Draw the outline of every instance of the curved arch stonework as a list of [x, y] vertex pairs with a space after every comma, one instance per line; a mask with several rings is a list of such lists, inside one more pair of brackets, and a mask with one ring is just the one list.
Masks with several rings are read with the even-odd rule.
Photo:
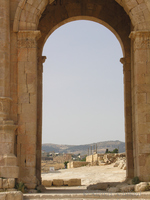
[[16, 179], [25, 183], [28, 188], [32, 189], [41, 183], [41, 147], [42, 125], [42, 81], [43, 63], [46, 59], [42, 54], [43, 47], [47, 39], [53, 31], [62, 25], [68, 22], [81, 19], [94, 21], [103, 25], [113, 32], [119, 41], [122, 48], [124, 57], [119, 60], [123, 63], [124, 84], [125, 131], [126, 148], [127, 164], [127, 178], [139, 177], [141, 181], [150, 181], [150, 90], [150, 10], [150, 0], [47, 0], [0, 0], [1, 9], [4, 11], [0, 13], [0, 20], [4, 19], [3, 23], [0, 23], [0, 105], [0, 176], [10, 178]]
[[[55, 0], [37, 0], [31, 1], [21, 0], [18, 6], [15, 17], [13, 30], [17, 32], [19, 30], [36, 30], [38, 26], [39, 20], [43, 12], [48, 4], [52, 4]], [[130, 1], [126, 0], [122, 1], [123, 0], [113, 0], [115, 1], [121, 6], [122, 6], [128, 15], [129, 15], [134, 28], [134, 30], [141, 30], [145, 29], [146, 30], [150, 30], [150, 17], [149, 2], [146, 0], [145, 1], [145, 2], [138, 0], [140, 1], [134, 0]]]

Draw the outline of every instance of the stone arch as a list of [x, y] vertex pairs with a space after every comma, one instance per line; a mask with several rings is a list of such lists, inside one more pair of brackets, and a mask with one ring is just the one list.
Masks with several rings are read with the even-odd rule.
[[[68, 0], [66, 5], [55, 5], [55, 3], [51, 4], [52, 5], [47, 5], [40, 19], [37, 29], [41, 31], [41, 36], [37, 43], [38, 45], [38, 56], [39, 60], [38, 65], [38, 80], [40, 80], [38, 85], [38, 116], [41, 116], [42, 109], [41, 104], [42, 101], [40, 97], [41, 97], [42, 86], [40, 83], [42, 83], [41, 67], [42, 65], [42, 52], [45, 42], [51, 33], [59, 27], [64, 24], [72, 21], [81, 19], [94, 21], [103, 25], [113, 32], [119, 41], [121, 45], [125, 59], [123, 59], [124, 67], [124, 74], [128, 74], [128, 81], [125, 77], [125, 82], [127, 82], [125, 89], [125, 96], [126, 102], [125, 104], [126, 116], [132, 116], [131, 105], [131, 90], [130, 92], [131, 84], [130, 76], [131, 70], [131, 57], [130, 53], [131, 49], [131, 42], [129, 38], [129, 35], [131, 31], [130, 23], [131, 23], [130, 19], [122, 7], [113, 0], [108, 0], [109, 3], [105, 5], [105, 1], [89, 0], [87, 4], [85, 0], [82, 6], [77, 0], [78, 3]], [[128, 136], [126, 138], [126, 148], [128, 152], [127, 154], [131, 153], [131, 158], [133, 155], [132, 142], [131, 143], [128, 141], [132, 141], [132, 131], [130, 128], [132, 122], [131, 117], [126, 121], [126, 132], [128, 132]], [[128, 164], [127, 177], [133, 177], [133, 159], [130, 160], [128, 160]], [[40, 118], [38, 122], [39, 127], [37, 127], [37, 136], [39, 139], [40, 142], [41, 133], [41, 129], [42, 123]], [[37, 176], [40, 177], [40, 167], [39, 169], [41, 159], [37, 157]], [[39, 143], [37, 146], [37, 151], [40, 152], [41, 147]], [[132, 146], [129, 153], [129, 149], [128, 145]], [[88, 9], [84, 9], [85, 6]], [[116, 13], [113, 13], [115, 9]], [[119, 19], [118, 16], [122, 16]], [[109, 9], [109, 14], [107, 13]], [[111, 2], [111, 6], [109, 5]]]
[[[21, 0], [19, 3], [15, 16], [13, 28], [14, 32], [16, 32], [19, 30], [36, 30], [38, 26], [40, 17], [48, 4], [52, 4], [55, 0], [31, 0], [25, 1], [27, 0]], [[150, 30], [150, 4], [148, 0], [141, 1], [135, 0], [130, 1], [126, 0], [125, 1], [117, 0], [113, 0], [115, 1], [121, 6], [122, 6], [128, 15], [129, 15], [134, 28], [134, 30]]]
[[[13, 29], [17, 36], [18, 62], [18, 117], [18, 138], [17, 147], [18, 145], [17, 155], [20, 165], [20, 169], [19, 180], [25, 182], [28, 188], [34, 188], [37, 184], [37, 178], [40, 183], [41, 140], [42, 114], [42, 65], [45, 59], [42, 55], [42, 50], [47, 37], [57, 28], [61, 25], [70, 21], [81, 19], [86, 19], [99, 22], [104, 25], [114, 33], [120, 42], [124, 53], [124, 58], [120, 59], [123, 64], [124, 77], [125, 111], [125, 126], [126, 138], [127, 160], [127, 177], [139, 176], [141, 180], [150, 181], [150, 168], [147, 163], [150, 138], [149, 129], [149, 125], [150, 119], [149, 115], [150, 109], [149, 105], [150, 100], [149, 81], [150, 77], [149, 72], [150, 64], [148, 55], [149, 55], [150, 21], [149, 2], [146, 0], [141, 1], [139, 0], [109, 0], [105, 1], [101, 0], [84, 0], [80, 1], [68, 0], [21, 0], [18, 6], [14, 20]], [[144, 103], [144, 108], [140, 105]], [[143, 143], [146, 147], [143, 149]]]

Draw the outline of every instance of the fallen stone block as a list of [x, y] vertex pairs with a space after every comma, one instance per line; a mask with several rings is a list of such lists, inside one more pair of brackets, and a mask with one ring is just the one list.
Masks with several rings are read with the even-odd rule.
[[114, 167], [118, 167], [119, 166], [119, 162], [115, 162], [113, 166]]
[[124, 186], [120, 188], [120, 191], [123, 192], [131, 192], [135, 190], [135, 185], [126, 185], [128, 186]]
[[51, 187], [52, 185], [52, 180], [42, 180], [42, 185], [46, 187]]
[[81, 179], [70, 179], [68, 182], [68, 186], [81, 186]]
[[120, 189], [123, 187], [125, 187], [129, 185], [126, 183], [121, 183], [116, 186], [116, 187]]
[[91, 185], [86, 188], [89, 190], [106, 190], [108, 186], [108, 183], [96, 183], [98, 184]]
[[63, 179], [53, 179], [53, 183], [52, 181], [53, 186], [63, 186], [64, 183]]
[[[42, 192], [46, 190], [45, 186], [43, 185], [39, 185], [38, 187], [37, 185], [37, 190], [40, 192]], [[52, 182], [51, 180], [51, 184], [52, 186]]]
[[99, 183], [92, 185], [88, 186], [87, 189], [90, 190], [105, 190], [109, 187], [115, 187], [119, 184], [121, 183], [119, 182], [102, 182], [104, 183]]
[[150, 189], [150, 183], [146, 182], [142, 182], [140, 183], [135, 185], [135, 192], [139, 192], [146, 191]]
[[109, 187], [107, 191], [112, 193], [116, 193], [120, 191], [119, 188], [115, 187], [110, 187], [110, 189]]

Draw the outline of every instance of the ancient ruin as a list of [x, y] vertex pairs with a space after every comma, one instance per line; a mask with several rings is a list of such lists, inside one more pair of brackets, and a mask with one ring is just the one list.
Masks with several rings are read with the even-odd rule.
[[[150, 83], [150, 0], [0, 0], [0, 177], [5, 177], [5, 184], [10, 187], [9, 182], [14, 180], [21, 181], [30, 189], [34, 189], [36, 186], [41, 184], [41, 146], [42, 124], [42, 82], [43, 64], [45, 58], [42, 54], [43, 47], [47, 39], [53, 31], [65, 23], [76, 20], [89, 20], [97, 22], [105, 26], [114, 33], [119, 41], [122, 48], [124, 57], [120, 59], [123, 65], [124, 81], [124, 97], [125, 119], [126, 154], [127, 158], [127, 178], [139, 177], [141, 181], [150, 181]], [[0, 184], [2, 189], [4, 184]]]

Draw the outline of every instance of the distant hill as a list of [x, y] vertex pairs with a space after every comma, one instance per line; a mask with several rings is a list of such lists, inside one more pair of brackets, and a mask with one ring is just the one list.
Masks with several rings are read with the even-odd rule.
[[55, 151], [57, 153], [69, 153], [76, 154], [80, 153], [82, 155], [87, 155], [88, 153], [88, 147], [91, 155], [91, 145], [93, 149], [93, 146], [97, 144], [97, 153], [103, 153], [105, 152], [107, 148], [111, 151], [116, 148], [119, 148], [119, 153], [125, 152], [125, 142], [122, 142], [117, 140], [115, 141], [108, 141], [95, 143], [82, 145], [63, 145], [53, 144], [49, 143], [45, 144], [42, 145], [42, 150], [46, 151], [47, 152]]

